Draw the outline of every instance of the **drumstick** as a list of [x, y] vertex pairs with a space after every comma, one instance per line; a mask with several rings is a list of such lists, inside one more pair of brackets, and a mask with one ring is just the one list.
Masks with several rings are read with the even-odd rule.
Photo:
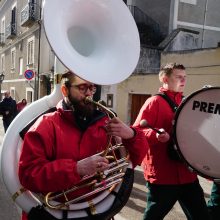
[[162, 134], [163, 132], [151, 126], [147, 121], [147, 120], [144, 119], [140, 121], [140, 127], [146, 127], [150, 128], [155, 131], [159, 134]]

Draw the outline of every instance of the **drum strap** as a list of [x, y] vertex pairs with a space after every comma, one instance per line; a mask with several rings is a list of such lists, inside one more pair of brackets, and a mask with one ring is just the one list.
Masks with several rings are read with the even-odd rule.
[[[170, 159], [172, 160], [181, 162], [181, 158], [178, 152], [177, 153], [177, 149], [176, 151], [174, 147], [174, 141], [172, 137], [168, 145], [167, 152]], [[175, 113], [178, 107], [166, 94], [162, 93], [160, 93], [156, 94], [156, 95], [160, 96], [165, 99], [170, 106], [174, 113]], [[173, 130], [171, 130], [171, 136], [173, 136]]]
[[169, 97], [170, 96], [168, 96], [164, 93], [160, 93], [156, 94], [156, 95], [160, 96], [165, 99], [170, 106], [174, 113], [175, 113], [178, 107]]

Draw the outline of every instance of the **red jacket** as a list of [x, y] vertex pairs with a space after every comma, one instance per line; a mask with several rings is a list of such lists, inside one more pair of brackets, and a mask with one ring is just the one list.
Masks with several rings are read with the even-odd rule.
[[[46, 114], [40, 117], [25, 135], [25, 137], [19, 163], [19, 178], [22, 185], [31, 191], [44, 193], [60, 191], [72, 187], [81, 180], [76, 168], [77, 161], [98, 153], [107, 147], [107, 136], [104, 127], [108, 118], [105, 116], [99, 118], [84, 131], [80, 130], [77, 125], [72, 111], [63, 109], [61, 103], [59, 103], [55, 112]], [[134, 138], [127, 140], [123, 140], [123, 144], [128, 150], [130, 154], [130, 159], [134, 166], [141, 163], [146, 153], [148, 145], [145, 137], [143, 133], [140, 129], [136, 129], [136, 134]]]
[[[143, 166], [145, 179], [151, 183], [160, 184], [180, 184], [191, 183], [197, 179], [197, 174], [190, 172], [186, 165], [184, 163], [172, 160], [168, 157], [167, 150], [168, 143], [162, 143], [157, 140], [155, 131], [149, 128], [142, 128], [148, 141], [149, 145], [149, 149], [144, 159], [142, 164]], [[167, 102], [163, 97], [157, 96], [153, 96], [148, 98], [142, 107], [136, 120], [133, 126], [139, 127], [140, 121], [145, 118], [149, 124], [154, 127], [158, 129], [162, 128], [170, 134], [172, 127], [172, 122], [174, 118], [174, 114], [171, 108]], [[159, 92], [163, 92], [167, 94], [177, 105], [180, 105], [182, 98], [182, 93], [172, 92], [163, 88], [159, 88]]]
[[17, 103], [17, 109], [18, 113], [24, 109], [24, 107], [28, 104], [25, 104], [21, 101]]

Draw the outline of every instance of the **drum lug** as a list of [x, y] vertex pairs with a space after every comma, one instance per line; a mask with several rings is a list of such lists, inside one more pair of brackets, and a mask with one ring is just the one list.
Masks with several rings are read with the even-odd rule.
[[190, 172], [194, 172], [194, 169], [192, 167], [188, 166], [188, 168]]
[[220, 183], [220, 179], [213, 179], [214, 182], [218, 184]]

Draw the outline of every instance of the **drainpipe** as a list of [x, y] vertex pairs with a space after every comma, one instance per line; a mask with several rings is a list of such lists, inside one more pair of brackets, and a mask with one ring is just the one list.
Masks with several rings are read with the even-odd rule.
[[206, 0], [205, 8], [204, 15], [203, 31], [202, 36], [202, 44], [201, 46], [203, 49], [204, 45], [204, 37], [205, 39], [204, 35], [206, 22], [207, 15], [208, 1], [209, 0]]
[[42, 20], [41, 16], [42, 12], [42, 1], [40, 1], [39, 6], [40, 13], [39, 16], [38, 24], [39, 24], [38, 41], [38, 58], [37, 71], [35, 79], [35, 87], [34, 85], [35, 90], [34, 97], [34, 101], [38, 100], [39, 98], [39, 90], [40, 74], [40, 62], [41, 56], [40, 58], [41, 54], [41, 31], [42, 27], [41, 29]]

